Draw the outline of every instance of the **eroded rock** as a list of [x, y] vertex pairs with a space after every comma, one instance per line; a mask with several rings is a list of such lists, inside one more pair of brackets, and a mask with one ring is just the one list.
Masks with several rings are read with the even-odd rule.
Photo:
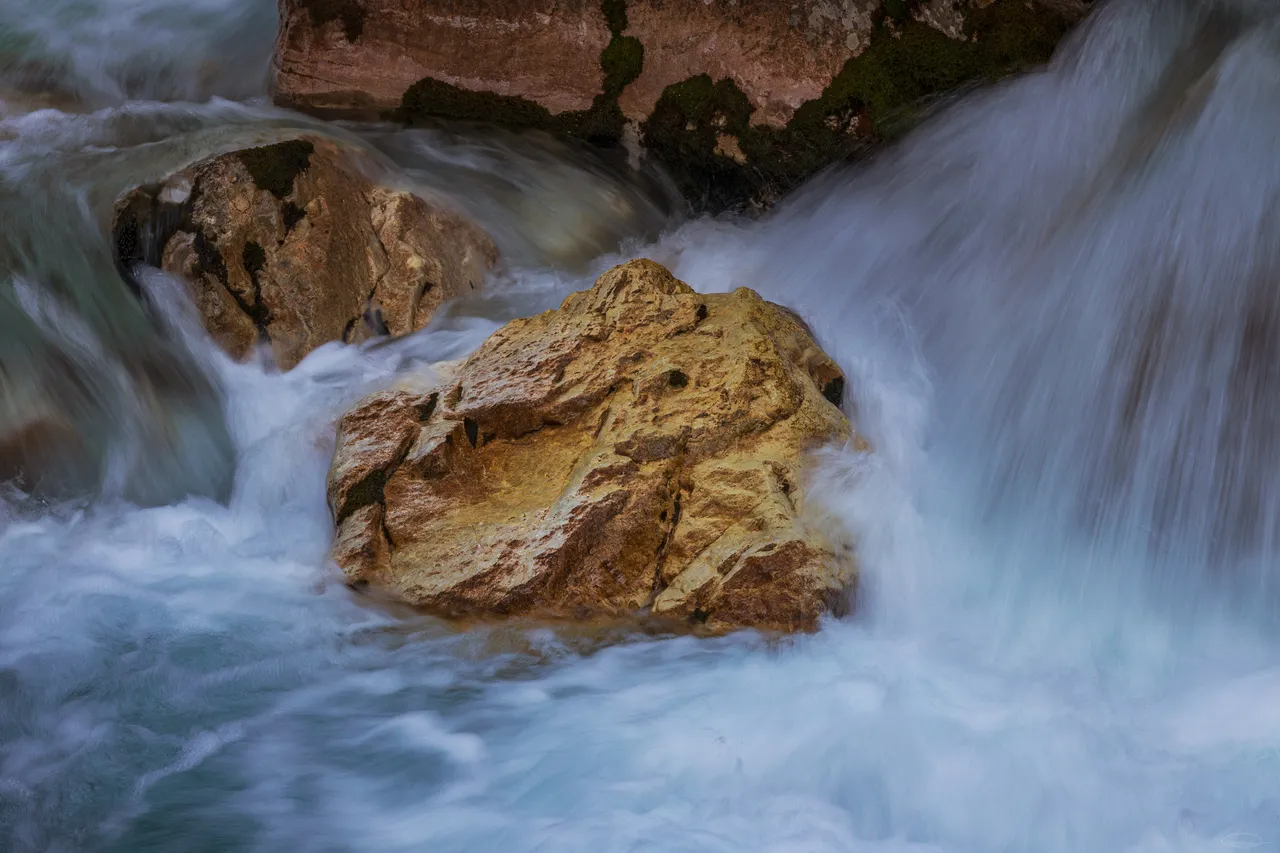
[[359, 170], [351, 154], [325, 140], [300, 139], [219, 156], [184, 170], [159, 185], [134, 190], [118, 206], [114, 227], [117, 256], [123, 267], [143, 260], [191, 281], [200, 313], [213, 338], [234, 357], [243, 358], [259, 343], [268, 343], [278, 365], [288, 370], [318, 345], [337, 340], [352, 342], [383, 334], [401, 335], [423, 327], [440, 303], [478, 286], [498, 256], [491, 239], [471, 223], [412, 194], [378, 186]]
[[691, 201], [710, 209], [767, 203], [824, 166], [857, 155], [888, 135], [915, 103], [971, 80], [994, 77], [1043, 63], [1071, 24], [1087, 11], [1088, 0], [754, 0], [492, 0], [481, 4], [453, 0], [281, 0], [282, 27], [274, 62], [274, 98], [284, 105], [321, 114], [395, 116], [408, 122], [434, 118], [474, 119], [558, 131], [609, 144], [634, 138], [666, 165]]
[[274, 60], [274, 96], [278, 103], [323, 113], [373, 114], [398, 108], [406, 91], [425, 76], [467, 90], [520, 99], [555, 114], [586, 109], [604, 85], [600, 57], [611, 36], [600, 0], [426, 0], [410, 3], [393, 0], [280, 0], [281, 22]]
[[806, 520], [804, 467], [807, 450], [853, 438], [850, 425], [837, 405], [845, 379], [795, 316], [744, 288], [729, 294], [700, 295], [652, 261], [634, 261], [607, 272], [592, 289], [569, 297], [560, 309], [507, 324], [433, 387], [380, 391], [344, 416], [327, 492], [338, 528], [334, 554], [353, 584], [373, 583], [414, 604], [447, 614], [575, 616], [646, 611], [722, 629], [744, 626], [781, 630], [813, 629], [822, 613], [844, 608], [856, 576], [855, 560]]

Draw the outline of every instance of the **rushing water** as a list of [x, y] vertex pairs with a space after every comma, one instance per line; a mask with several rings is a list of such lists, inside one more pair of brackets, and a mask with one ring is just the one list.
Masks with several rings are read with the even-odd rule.
[[[966, 97], [868, 169], [823, 175], [763, 222], [678, 222], [660, 176], [636, 175], [564, 143], [463, 129], [326, 128], [261, 101], [273, 11], [269, 0], [51, 0], [0, 5], [0, 304], [0, 419], [61, 406], [92, 439], [62, 472], [99, 495], [92, 503], [37, 500], [10, 489], [0, 501], [0, 850], [104, 853], [152, 851], [730, 851], [916, 853], [1164, 853], [1280, 846], [1280, 634], [1276, 630], [1280, 492], [1280, 328], [1280, 13], [1270, 1], [1116, 0], [1064, 45], [1051, 68]], [[350, 594], [325, 558], [331, 531], [322, 489], [335, 419], [349, 403], [401, 373], [465, 354], [505, 319], [549, 307], [614, 260], [639, 253], [659, 259], [704, 291], [747, 285], [802, 312], [851, 375], [851, 407], [877, 451], [864, 457], [836, 447], [823, 457], [815, 486], [825, 506], [859, 536], [864, 575], [858, 614], [810, 636], [775, 642], [749, 633], [713, 640], [513, 625], [460, 630]], [[114, 275], [106, 231], [114, 196], [197, 157], [303, 129], [373, 147], [391, 176], [456, 203], [493, 232], [508, 261], [481, 297], [451, 307], [428, 331], [388, 345], [321, 348], [289, 374], [224, 359], [201, 334], [179, 284], [158, 273], [142, 275], [143, 300]]]

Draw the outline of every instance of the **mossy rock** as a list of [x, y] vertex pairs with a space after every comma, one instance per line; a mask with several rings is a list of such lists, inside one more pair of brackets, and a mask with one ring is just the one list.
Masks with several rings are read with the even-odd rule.
[[[913, 125], [912, 111], [927, 100], [971, 81], [993, 80], [1046, 62], [1071, 24], [1057, 12], [1019, 0], [998, 0], [989, 7], [968, 11], [965, 41], [956, 40], [907, 16], [908, 7], [888, 8], [871, 34], [870, 45], [862, 54], [849, 60], [819, 97], [802, 105], [784, 128], [750, 127], [752, 109], [746, 97], [731, 80], [713, 81], [704, 74], [668, 87], [643, 127], [644, 145], [662, 161], [686, 196], [699, 208], [717, 210], [770, 202], [829, 164], [854, 159]], [[734, 137], [746, 163], [716, 151], [722, 136]]]
[[[956, 40], [910, 17], [919, 0], [886, 0], [864, 53], [847, 61], [820, 96], [802, 105], [784, 128], [751, 127], [752, 105], [732, 79], [715, 80], [704, 74], [668, 86], [642, 128], [643, 145], [666, 167], [687, 199], [698, 209], [717, 211], [769, 204], [813, 174], [834, 163], [859, 159], [876, 147], [901, 135], [918, 121], [922, 105], [969, 82], [992, 80], [1046, 62], [1071, 23], [1057, 11], [1025, 0], [997, 0], [985, 8], [966, 11], [966, 40]], [[590, 109], [555, 115], [533, 100], [464, 89], [428, 76], [408, 88], [393, 118], [413, 125], [437, 119], [481, 121], [568, 134], [605, 146], [619, 142], [626, 123], [617, 98], [642, 73], [645, 49], [637, 38], [623, 34], [627, 26], [626, 0], [602, 0], [602, 10], [613, 37], [600, 56], [604, 82]], [[311, 0], [315, 3], [340, 3], [348, 0]]]
[[541, 105], [529, 99], [461, 88], [429, 76], [416, 82], [402, 96], [401, 105], [391, 118], [414, 125], [441, 119], [488, 122], [525, 128], [546, 130], [579, 137], [598, 144], [614, 144], [620, 140], [626, 121], [617, 100], [624, 89], [639, 76], [643, 67], [644, 49], [638, 38], [622, 35], [627, 25], [625, 0], [602, 0], [602, 10], [613, 37], [599, 56], [603, 77], [602, 92], [595, 97], [590, 109], [554, 115]]
[[615, 34], [601, 55], [601, 65], [604, 72], [604, 95], [608, 98], [615, 100], [620, 96], [624, 88], [640, 76], [643, 66], [644, 48], [639, 38]]
[[413, 84], [404, 94], [396, 118], [410, 124], [416, 124], [434, 118], [444, 118], [468, 121], [483, 121], [539, 129], [552, 129], [557, 123], [556, 119], [545, 107], [525, 98], [465, 89], [431, 77], [425, 77]]
[[716, 153], [720, 138], [726, 136], [740, 140], [753, 134], [748, 124], [753, 110], [746, 96], [732, 80], [713, 81], [709, 75], [702, 74], [668, 87], [644, 126], [644, 143], [661, 161], [688, 199], [698, 208], [716, 210], [737, 206], [756, 194], [755, 182], [741, 163], [729, 157]]
[[619, 35], [626, 30], [628, 23], [626, 8], [626, 0], [602, 0], [602, 10], [609, 28], [613, 34]]
[[507, 125], [521, 128], [551, 131], [582, 138], [598, 144], [612, 144], [620, 139], [625, 120], [615, 95], [597, 94], [591, 109], [554, 115], [537, 103], [524, 98], [464, 89], [433, 78], [424, 78], [412, 85], [402, 98], [401, 106], [391, 117], [412, 126], [429, 124], [439, 119], [484, 122]]

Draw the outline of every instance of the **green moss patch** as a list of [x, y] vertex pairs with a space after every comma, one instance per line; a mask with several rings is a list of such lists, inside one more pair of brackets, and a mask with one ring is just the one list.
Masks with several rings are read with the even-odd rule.
[[235, 154], [245, 166], [257, 187], [267, 191], [282, 200], [292, 193], [295, 179], [308, 168], [314, 149], [313, 143], [306, 140], [292, 140], [278, 144], [239, 151]]
[[732, 158], [716, 152], [722, 137], [732, 137], [739, 140], [753, 135], [748, 123], [753, 110], [746, 96], [731, 79], [715, 81], [704, 73], [668, 87], [643, 127], [645, 144], [659, 159], [684, 193], [698, 208], [719, 209], [735, 206], [755, 194], [754, 183], [742, 165]]
[[[689, 200], [700, 209], [722, 210], [770, 203], [828, 164], [860, 158], [877, 146], [898, 137], [917, 122], [929, 100], [971, 81], [992, 80], [1046, 61], [1071, 24], [1057, 12], [1022, 0], [997, 0], [988, 7], [966, 11], [966, 41], [955, 40], [910, 17], [919, 0], [887, 0], [871, 35], [868, 49], [848, 61], [819, 97], [802, 105], [784, 128], [751, 127], [752, 108], [745, 94], [732, 82], [699, 75], [668, 87], [642, 129], [644, 144], [666, 167]], [[563, 133], [605, 145], [618, 142], [626, 123], [617, 99], [644, 69], [644, 47], [636, 37], [623, 35], [628, 25], [626, 0], [602, 0], [601, 8], [612, 36], [600, 57], [604, 85], [588, 110], [555, 115], [531, 100], [462, 89], [433, 78], [421, 79], [407, 90], [394, 117], [411, 124], [437, 118], [483, 121]]]
[[601, 55], [601, 65], [604, 72], [604, 96], [615, 99], [620, 96], [624, 88], [640, 76], [643, 66], [644, 50], [639, 38], [615, 34]]
[[628, 23], [626, 8], [626, 0], [602, 0], [602, 11], [605, 17], [608, 28], [614, 35], [619, 35], [626, 30]]
[[908, 19], [910, 15], [910, 9], [906, 0], [884, 0], [883, 4], [883, 8], [886, 15], [892, 18], [900, 21], [904, 21]]
[[[860, 55], [850, 59], [819, 97], [802, 105], [785, 128], [750, 127], [751, 105], [732, 80], [713, 81], [704, 74], [668, 87], [643, 129], [645, 145], [664, 163], [691, 202], [702, 208], [721, 209], [772, 201], [826, 165], [856, 157], [880, 143], [895, 138], [913, 123], [913, 112], [924, 100], [974, 80], [992, 80], [1046, 61], [1070, 24], [1055, 12], [1020, 0], [998, 0], [987, 8], [970, 10], [966, 22], [967, 41], [955, 40], [907, 16], [907, 3], [886, 3], [886, 12], [871, 34], [870, 46]], [[743, 165], [725, 153], [719, 141], [726, 135], [734, 137], [747, 162]]]
[[1070, 25], [1055, 12], [1018, 0], [999, 0], [988, 8], [969, 10], [966, 26], [967, 41], [954, 40], [927, 25], [911, 20], [898, 23], [882, 22], [873, 33], [870, 48], [849, 61], [819, 98], [800, 107], [791, 125], [806, 132], [824, 124], [828, 116], [845, 110], [853, 102], [865, 107], [874, 129], [922, 98], [949, 90], [969, 80], [994, 80], [1028, 66], [1044, 64]]
[[622, 88], [635, 77], [625, 78], [621, 71], [615, 79], [625, 79], [624, 83], [616, 86], [616, 92], [597, 95], [590, 109], [554, 115], [544, 107], [528, 99], [460, 88], [434, 78], [423, 78], [412, 85], [402, 98], [401, 106], [394, 114], [395, 119], [411, 125], [419, 125], [435, 119], [448, 119], [485, 122], [564, 133], [599, 143], [616, 142], [621, 136], [624, 118], [616, 99]]
[[555, 119], [546, 108], [525, 98], [464, 89], [431, 77], [426, 77], [412, 84], [402, 97], [401, 105], [396, 115], [399, 120], [412, 124], [431, 118], [442, 118], [490, 122], [542, 129], [550, 129], [556, 124]]
[[340, 21], [344, 34], [348, 41], [354, 43], [363, 33], [365, 18], [365, 11], [359, 0], [308, 0], [304, 3], [313, 26], [319, 28], [335, 20]]

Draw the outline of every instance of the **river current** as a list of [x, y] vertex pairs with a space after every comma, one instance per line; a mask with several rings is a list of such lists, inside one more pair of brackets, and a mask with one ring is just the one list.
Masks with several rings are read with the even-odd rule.
[[[17, 853], [277, 853], [519, 853], [1196, 853], [1280, 847], [1280, 48], [1280, 7], [1264, 0], [1114, 0], [1065, 41], [1049, 68], [967, 94], [868, 165], [822, 173], [762, 220], [688, 218], [661, 177], [565, 142], [474, 127], [331, 126], [272, 107], [264, 94], [276, 13], [272, 0], [0, 0], [0, 416], [53, 398], [74, 411], [92, 446], [73, 464], [94, 498], [50, 503], [6, 486], [0, 498], [0, 849]], [[552, 307], [614, 262], [650, 256], [702, 291], [748, 286], [800, 312], [850, 376], [848, 408], [876, 450], [829, 449], [817, 461], [815, 494], [858, 539], [863, 575], [856, 613], [803, 637], [676, 638], [635, 626], [450, 625], [351, 593], [326, 555], [333, 531], [323, 492], [336, 418], [357, 398], [436, 361], [464, 356], [507, 319]], [[283, 375], [261, 359], [233, 364], [204, 337], [181, 285], [158, 271], [142, 275], [143, 300], [115, 274], [108, 230], [117, 194], [208, 154], [281, 139], [302, 129], [368, 148], [393, 180], [454, 203], [494, 234], [506, 260], [480, 296], [450, 306], [421, 334], [360, 348], [329, 344]]]

